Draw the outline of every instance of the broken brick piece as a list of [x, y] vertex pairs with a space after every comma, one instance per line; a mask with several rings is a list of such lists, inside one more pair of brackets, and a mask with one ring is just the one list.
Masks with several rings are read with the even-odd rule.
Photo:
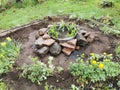
[[55, 43], [55, 40], [51, 39], [46, 39], [43, 43], [43, 45], [50, 46]]
[[63, 48], [62, 51], [65, 55], [70, 55], [72, 53], [73, 49], [67, 48]]
[[76, 50], [80, 50], [80, 46], [76, 46], [75, 48]]
[[50, 36], [46, 33], [45, 33], [42, 38], [45, 39], [50, 39]]
[[75, 48], [75, 46], [67, 43], [68, 42], [64, 42], [59, 44], [61, 45], [61, 46], [72, 49], [73, 51]]
[[67, 43], [72, 45], [76, 46], [77, 40], [78, 39], [73, 39], [68, 41], [67, 42]]

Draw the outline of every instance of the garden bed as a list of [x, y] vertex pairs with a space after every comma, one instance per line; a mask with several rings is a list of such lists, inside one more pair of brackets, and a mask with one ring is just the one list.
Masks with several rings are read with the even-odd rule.
[[[67, 69], [70, 62], [75, 62], [75, 59], [81, 55], [83, 53], [84, 53], [86, 57], [91, 53], [94, 53], [101, 54], [105, 52], [109, 54], [112, 53], [114, 57], [113, 61], [120, 62], [120, 58], [118, 57], [114, 54], [114, 50], [117, 44], [120, 40], [120, 38], [113, 35], [106, 35], [102, 33], [99, 29], [99, 27], [95, 27], [91, 28], [88, 23], [92, 21], [84, 20], [80, 20], [77, 18], [71, 19], [67, 16], [59, 16], [57, 17], [47, 17], [40, 21], [37, 21], [37, 23], [31, 24], [29, 24], [25, 26], [5, 32], [1, 33], [0, 36], [1, 40], [2, 40], [9, 36], [10, 37], [22, 43], [20, 54], [15, 64], [15, 67], [22, 67], [24, 63], [29, 64], [29, 66], [32, 62], [29, 57], [33, 57], [37, 56], [34, 52], [34, 44], [36, 40], [36, 38], [35, 38], [39, 29], [43, 28], [47, 28], [48, 25], [53, 23], [54, 22], [59, 22], [62, 20], [64, 20], [66, 22], [73, 22], [79, 25], [79, 30], [80, 28], [92, 33], [91, 35], [91, 39], [93, 36], [94, 38], [95, 39], [88, 43], [90, 44], [83, 46], [85, 47], [80, 47], [80, 50], [76, 50], [69, 56], [67, 56], [61, 53], [60, 55], [54, 57], [53, 64], [56, 66], [60, 66], [65, 69], [64, 70], [64, 71], [59, 74], [55, 74], [54, 76], [48, 78], [48, 80], [44, 81], [43, 81], [41, 86], [39, 86], [30, 82], [29, 80], [21, 78], [19, 78], [19, 75], [21, 71], [15, 71], [8, 73], [10, 74], [4, 75], [2, 76], [4, 80], [9, 86], [13, 88], [13, 90], [44, 90], [44, 88], [45, 82], [46, 82], [51, 85], [53, 85], [57, 87], [59, 87], [65, 90], [69, 90], [69, 89], [71, 86], [71, 84], [76, 84], [75, 80]], [[48, 57], [50, 56], [49, 52], [45, 57], [38, 57], [41, 61], [47, 64]], [[90, 87], [89, 87], [85, 89], [87, 90], [87, 89], [89, 90]]]

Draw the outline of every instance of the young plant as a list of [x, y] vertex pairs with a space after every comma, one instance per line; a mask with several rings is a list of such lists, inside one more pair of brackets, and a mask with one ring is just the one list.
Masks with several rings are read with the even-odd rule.
[[0, 43], [0, 75], [4, 73], [6, 73], [12, 70], [13, 70], [13, 66], [15, 62], [15, 61], [18, 56], [20, 52], [20, 44], [14, 41], [9, 37], [7, 37], [5, 41], [1, 42]]
[[26, 65], [26, 64], [22, 67], [23, 71], [22, 70], [21, 76], [24, 78], [26, 78], [30, 80], [34, 83], [38, 83], [36, 84], [40, 85], [40, 82], [47, 79], [48, 76], [52, 76], [54, 71], [54, 65], [52, 65], [52, 62], [53, 58], [51, 57], [49, 57], [48, 64], [48, 66], [42, 62], [37, 60], [38, 59], [32, 59], [33, 61], [34, 62], [30, 65]]

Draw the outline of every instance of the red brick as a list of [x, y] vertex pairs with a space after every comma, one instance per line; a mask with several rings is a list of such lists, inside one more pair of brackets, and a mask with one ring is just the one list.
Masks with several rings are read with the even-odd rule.
[[50, 39], [50, 36], [46, 33], [45, 33], [42, 38], [45, 39]]
[[68, 42], [64, 42], [59, 44], [64, 47], [73, 49], [74, 51], [75, 47], [76, 46], [66, 43]]
[[77, 40], [78, 39], [73, 39], [68, 41], [67, 42], [67, 43], [72, 45], [76, 46]]
[[55, 43], [55, 40], [51, 39], [46, 39], [43, 43], [43, 45], [50, 46]]
[[65, 55], [70, 55], [72, 53], [73, 49], [67, 48], [63, 48], [62, 51]]
[[80, 46], [76, 46], [75, 48], [76, 50], [80, 50]]

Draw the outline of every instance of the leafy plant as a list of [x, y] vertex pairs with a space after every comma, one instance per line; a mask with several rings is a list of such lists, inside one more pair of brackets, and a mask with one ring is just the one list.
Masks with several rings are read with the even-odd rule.
[[22, 71], [21, 76], [24, 78], [26, 78], [30, 80], [34, 83], [40, 84], [40, 82], [47, 79], [47, 77], [52, 75], [54, 71], [54, 67], [55, 68], [52, 64], [52, 62], [53, 58], [51, 57], [49, 57], [48, 64], [48, 66], [42, 62], [37, 60], [37, 59], [32, 58], [34, 59], [32, 59], [33, 63], [34, 64], [28, 65], [25, 64], [22, 68], [24, 70]]
[[19, 43], [14, 41], [9, 37], [8, 36], [4, 42], [0, 42], [0, 75], [4, 73], [6, 73], [12, 70], [13, 68], [13, 64], [14, 64], [16, 59], [18, 56], [20, 52], [20, 44]]
[[120, 55], [120, 44], [117, 44], [119, 45], [115, 48], [115, 52], [119, 57]]
[[7, 90], [7, 87], [5, 83], [4, 82], [0, 82], [0, 90]]
[[52, 85], [50, 85], [47, 83], [45, 83], [44, 89], [47, 90], [61, 90], [61, 89], [56, 87]]
[[112, 7], [113, 5], [113, 1], [111, 0], [102, 0], [101, 5], [103, 8], [108, 7]]
[[94, 83], [100, 81], [106, 81], [107, 79], [116, 77], [116, 76], [120, 75], [120, 64], [117, 62], [110, 61], [112, 60], [112, 54], [108, 54], [104, 53], [103, 55], [100, 55], [92, 53], [88, 58], [87, 61], [83, 61], [83, 58], [79, 57], [81, 58], [78, 58], [76, 63], [72, 63], [69, 65], [69, 69], [72, 75], [77, 78], [77, 82], [81, 84], [81, 86], [85, 87], [84, 86], [84, 85], [90, 83], [90, 82]]
[[73, 84], [72, 83], [71, 88], [70, 90], [80, 90], [78, 87]]
[[62, 20], [60, 24], [61, 25], [53, 24], [53, 26], [49, 29], [48, 34], [51, 35], [53, 37], [58, 38], [61, 32], [64, 32], [62, 33], [67, 32], [67, 37], [71, 37], [75, 35], [77, 31], [77, 28], [75, 24], [74, 23], [68, 24], [66, 23]]

